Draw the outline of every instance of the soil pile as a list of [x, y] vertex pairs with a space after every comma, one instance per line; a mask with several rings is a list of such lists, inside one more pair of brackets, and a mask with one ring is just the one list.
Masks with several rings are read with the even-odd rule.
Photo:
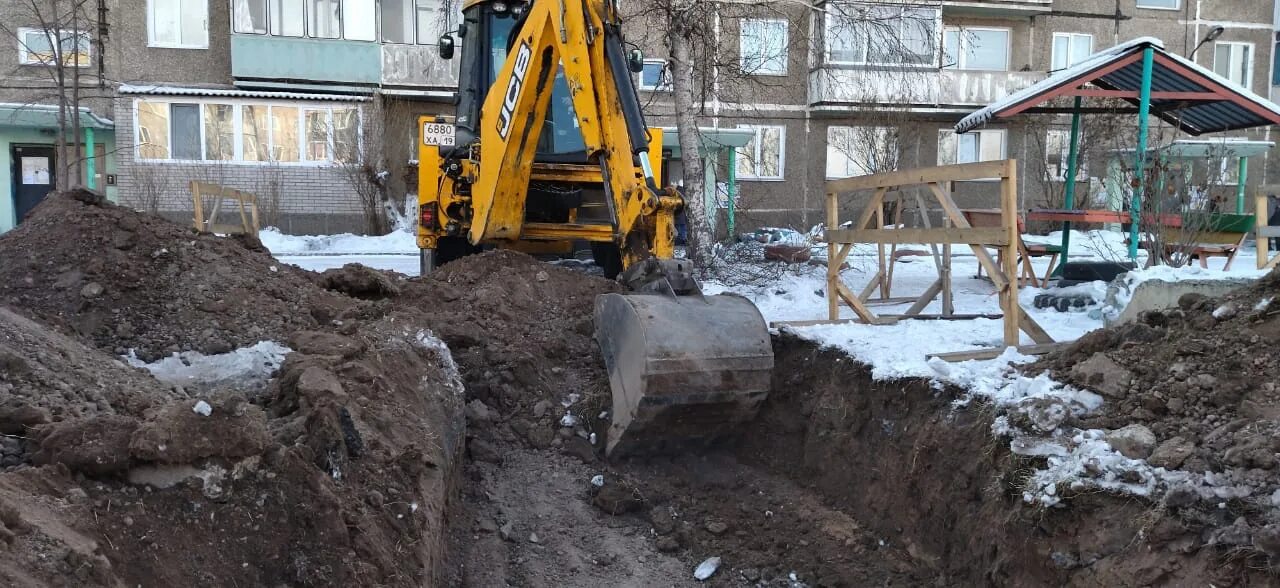
[[1111, 444], [1128, 457], [1147, 460], [1153, 466], [1215, 477], [1216, 486], [1236, 488], [1232, 501], [1200, 496], [1175, 488], [1162, 498], [1162, 506], [1213, 530], [1206, 542], [1257, 557], [1262, 564], [1280, 561], [1280, 405], [1280, 357], [1273, 345], [1280, 337], [1280, 273], [1273, 271], [1258, 282], [1215, 300], [1191, 293], [1180, 298], [1177, 308], [1143, 313], [1136, 322], [1090, 333], [1064, 351], [1045, 358], [1032, 370], [1049, 370], [1055, 379], [1098, 392], [1107, 400], [1102, 410], [1070, 422], [1072, 426], [1123, 431]]
[[0, 237], [0, 302], [91, 339], [99, 347], [121, 355], [133, 348], [144, 361], [186, 350], [217, 354], [264, 340], [283, 340], [290, 332], [328, 323], [354, 302], [318, 286], [307, 272], [275, 261], [251, 236], [232, 239], [195, 233], [191, 228], [107, 203], [85, 202], [73, 192], [51, 194], [16, 229]]
[[289, 354], [261, 407], [232, 392], [194, 398], [163, 385], [140, 371], [30, 320], [0, 308], [0, 431], [5, 442], [0, 476], [0, 584], [20, 586], [69, 585], [433, 585], [444, 564], [444, 511], [456, 485], [463, 427], [461, 384], [444, 344], [400, 315], [348, 322], [345, 333], [299, 331], [288, 342], [299, 351]]

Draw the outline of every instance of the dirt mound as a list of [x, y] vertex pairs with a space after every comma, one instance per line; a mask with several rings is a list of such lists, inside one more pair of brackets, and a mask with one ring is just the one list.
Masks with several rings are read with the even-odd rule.
[[594, 299], [599, 294], [622, 290], [615, 282], [543, 263], [518, 252], [494, 250], [456, 260], [426, 277], [410, 279], [399, 286], [402, 292], [395, 305], [409, 304], [424, 313], [422, 319], [447, 343], [460, 367], [469, 397], [478, 401], [514, 419], [510, 426], [537, 448], [548, 448], [554, 439], [555, 425], [565, 412], [561, 405], [573, 396], [579, 404], [573, 410], [580, 415], [593, 415], [608, 409], [611, 402], [607, 376], [593, 336]]
[[1215, 486], [1234, 489], [1234, 496], [1203, 501], [1196, 495], [1175, 489], [1162, 499], [1165, 508], [1215, 529], [1207, 541], [1273, 562], [1280, 561], [1280, 456], [1280, 357], [1272, 346], [1280, 336], [1280, 273], [1274, 271], [1256, 283], [1219, 299], [1186, 294], [1175, 309], [1144, 312], [1136, 322], [1090, 333], [1065, 350], [1039, 361], [1030, 371], [1050, 371], [1055, 379], [1100, 393], [1107, 401], [1103, 409], [1067, 423], [1076, 427], [1112, 430], [1111, 444], [1128, 457], [1147, 460], [1153, 466], [1214, 477]]
[[108, 356], [34, 322], [0, 309], [0, 349], [8, 367], [0, 373], [0, 403], [6, 440], [19, 440], [16, 456], [6, 446], [0, 474], [0, 584], [23, 586], [66, 585], [434, 585], [443, 564], [445, 505], [455, 491], [463, 430], [461, 382], [443, 344], [404, 315], [347, 323], [347, 332], [300, 334], [302, 352], [290, 353], [261, 407], [234, 393], [202, 400], [185, 396]]
[[254, 239], [239, 239], [197, 234], [188, 227], [107, 203], [88, 204], [67, 193], [50, 194], [16, 229], [0, 237], [0, 302], [91, 339], [99, 347], [121, 354], [132, 348], [146, 361], [186, 349], [216, 354], [264, 340], [282, 340], [293, 331], [327, 323], [352, 304], [351, 300], [320, 288], [307, 273], [274, 260]]

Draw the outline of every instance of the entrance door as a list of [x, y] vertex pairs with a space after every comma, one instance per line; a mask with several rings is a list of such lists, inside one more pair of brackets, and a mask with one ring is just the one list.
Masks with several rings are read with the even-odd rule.
[[12, 171], [15, 217], [18, 223], [54, 189], [55, 151], [54, 146], [40, 145], [14, 145], [10, 156], [13, 163]]

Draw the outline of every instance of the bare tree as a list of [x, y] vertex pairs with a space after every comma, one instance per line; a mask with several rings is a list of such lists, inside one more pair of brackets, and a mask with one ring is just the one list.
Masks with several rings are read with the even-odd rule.
[[133, 168], [132, 176], [136, 184], [136, 189], [143, 209], [150, 214], [158, 214], [163, 200], [168, 193], [175, 187], [172, 172], [159, 165], [149, 164], [139, 164]]
[[366, 112], [361, 124], [365, 140], [358, 145], [339, 149], [335, 156], [335, 162], [340, 165], [347, 185], [358, 199], [364, 223], [364, 232], [373, 235], [382, 235], [389, 231], [389, 206], [388, 179], [390, 174], [380, 139], [387, 127], [383, 111]]
[[87, 9], [88, 0], [17, 0], [11, 7], [13, 18], [0, 19], [0, 33], [16, 41], [26, 65], [47, 74], [51, 95], [43, 94], [35, 96], [33, 102], [38, 103], [52, 98], [58, 107], [58, 128], [55, 138], [55, 157], [58, 163], [54, 172], [55, 184], [66, 188], [83, 180], [85, 155], [81, 130], [81, 69], [90, 65], [93, 59], [101, 59], [100, 51], [92, 51], [95, 42], [88, 32], [99, 28]]

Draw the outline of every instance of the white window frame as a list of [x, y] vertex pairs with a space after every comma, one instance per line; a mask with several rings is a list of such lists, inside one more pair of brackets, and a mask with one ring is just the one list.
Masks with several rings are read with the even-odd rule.
[[735, 170], [737, 179], [753, 181], [783, 181], [785, 177], [786, 139], [786, 125], [762, 125], [740, 124], [736, 128], [753, 130], [755, 134], [753, 141], [755, 146], [755, 152], [750, 154], [740, 154], [739, 157], [748, 157], [754, 169], [758, 171], [761, 158], [762, 139], [765, 129], [779, 129], [779, 135], [778, 176], [763, 176], [755, 173], [745, 174]]
[[155, 48], [194, 49], [209, 49], [210, 30], [209, 23], [210, 2], [216, 0], [208, 0], [202, 3], [205, 7], [204, 21], [205, 33], [205, 44], [199, 44], [169, 43], [160, 42], [155, 39], [155, 32], [156, 28], [153, 7], [156, 0], [147, 0], [146, 5], [146, 11], [148, 47]]
[[[1059, 161], [1065, 163], [1070, 156], [1070, 130], [1064, 129], [1050, 129], [1046, 132], [1045, 141], [1045, 171], [1046, 179], [1050, 181], [1065, 182], [1067, 178], [1067, 165], [1063, 165], [1060, 173], [1056, 173], [1050, 163], [1050, 148], [1056, 140], [1052, 138], [1056, 136], [1061, 137], [1062, 150]], [[1087, 161], [1084, 150], [1079, 150], [1078, 157], [1076, 175], [1077, 182], [1088, 178], [1087, 169]]]
[[[832, 65], [863, 66], [905, 67], [918, 68], [938, 68], [940, 59], [943, 25], [941, 9], [924, 6], [889, 4], [880, 6], [896, 7], [902, 10], [912, 9], [921, 10], [931, 10], [934, 14], [934, 48], [932, 61], [918, 64], [913, 63], [893, 62], [885, 63], [866, 60], [862, 61], [845, 61], [832, 59], [830, 39], [832, 35], [832, 19], [840, 17], [829, 10], [825, 13], [823, 23], [823, 55], [824, 63]], [[873, 5], [862, 3], [854, 3], [851, 5], [869, 6]], [[866, 52], [869, 58], [869, 45]], [[831, 6], [830, 2], [827, 6]]]
[[1143, 6], [1142, 4], [1143, 0], [1136, 0], [1135, 4], [1136, 8], [1142, 9], [1159, 10], [1174, 11], [1181, 10], [1181, 0], [1175, 0], [1174, 2], [1175, 6], [1171, 7], [1157, 6]]
[[[783, 77], [788, 75], [789, 49], [789, 22], [782, 19], [749, 18], [740, 20], [739, 29], [739, 67], [744, 74], [750, 75]], [[745, 45], [747, 40], [746, 36], [741, 33], [748, 22], [757, 23], [762, 26], [781, 26], [783, 39], [782, 43], [781, 70], [768, 70], [761, 68], [756, 68], [749, 71], [746, 61], [747, 49]], [[770, 57], [765, 57], [761, 63], [771, 61]]]
[[[979, 157], [975, 162], [964, 162], [973, 163], [989, 161], [1000, 161], [1008, 158], [1008, 134], [1007, 129], [981, 129], [969, 131], [965, 134], [973, 134], [978, 136], [979, 145], [978, 149]], [[949, 129], [938, 130], [937, 154], [938, 165], [948, 165], [959, 164], [959, 147], [960, 135]], [[997, 159], [989, 160], [981, 159], [981, 145], [982, 137], [992, 135], [1000, 135], [1001, 153]], [[941, 145], [944, 138], [949, 135], [954, 135], [957, 143], [956, 148], [956, 161], [943, 161]], [[994, 181], [1000, 178], [983, 178], [975, 181]]]
[[672, 87], [671, 72], [667, 61], [663, 59], [643, 59], [644, 65], [651, 65], [658, 64], [663, 66], [660, 75], [660, 82], [656, 85], [649, 85], [645, 83], [643, 71], [636, 74], [636, 85], [639, 90], [655, 92], [668, 92], [672, 91]]
[[[357, 161], [363, 152], [363, 119], [365, 113], [361, 103], [335, 103], [328, 101], [290, 101], [230, 98], [201, 98], [182, 96], [146, 96], [135, 98], [132, 103], [134, 162], [139, 163], [169, 163], [254, 166], [273, 165], [295, 167], [341, 167], [347, 165], [332, 160], [337, 148], [334, 139], [333, 111], [353, 108], [357, 110]], [[169, 138], [168, 158], [143, 158], [138, 155], [142, 140], [139, 119], [139, 107], [142, 102], [170, 104], [192, 104], [198, 106], [200, 159], [176, 159], [172, 157], [173, 149], [171, 129], [172, 125], [172, 114], [166, 117], [165, 135]], [[269, 145], [274, 147], [274, 126], [272, 122], [272, 111], [275, 107], [298, 108], [298, 161], [259, 161], [243, 159], [243, 106], [268, 106], [268, 129]], [[233, 109], [232, 126], [235, 132], [233, 139], [233, 160], [208, 160], [205, 151], [205, 104], [231, 105]], [[323, 110], [327, 112], [328, 128], [328, 159], [321, 161], [306, 160], [306, 110]]]
[[[38, 34], [42, 33], [50, 37], [51, 47], [60, 47], [62, 35], [68, 32], [72, 32], [77, 36], [84, 36], [89, 40], [86, 63], [82, 66], [76, 61], [75, 67], [86, 68], [92, 66], [94, 59], [93, 39], [88, 30], [69, 31], [71, 29], [60, 29], [56, 31], [33, 27], [21, 27], [16, 30], [19, 53], [19, 65], [24, 66], [49, 67], [58, 66], [55, 64], [31, 59], [31, 53], [25, 40], [26, 36], [33, 33]], [[65, 54], [62, 58], [65, 62]]]
[[1210, 71], [1215, 69], [1217, 60], [1217, 51], [1220, 46], [1227, 48], [1244, 46], [1248, 48], [1248, 58], [1245, 69], [1245, 75], [1246, 79], [1242, 82], [1236, 82], [1229, 77], [1229, 75], [1224, 75], [1214, 71], [1214, 73], [1219, 75], [1226, 79], [1239, 84], [1246, 89], [1252, 89], [1254, 69], [1256, 65], [1256, 60], [1257, 56], [1255, 44], [1250, 42], [1228, 41], [1215, 41], [1214, 45], [1213, 62], [1210, 67]]
[[[888, 135], [895, 132], [895, 128], [882, 126], [851, 125], [830, 125], [827, 130], [826, 143], [825, 147], [827, 160], [824, 164], [825, 179], [840, 179], [875, 173], [862, 163], [857, 161], [846, 152], [833, 147], [831, 140], [833, 132], [840, 130], [847, 130], [851, 132], [858, 132], [873, 133], [877, 136], [877, 140], [883, 143], [890, 143]], [[829, 164], [833, 154], [833, 148], [846, 163], [845, 167], [846, 173], [851, 165], [861, 168], [862, 174], [832, 175]], [[894, 149], [898, 148], [896, 137], [893, 142]], [[895, 171], [897, 170], [882, 170], [882, 172]]]
[[[1056, 42], [1058, 38], [1067, 38], [1067, 48], [1066, 65], [1064, 69], [1079, 63], [1094, 52], [1094, 35], [1086, 33], [1060, 32], [1054, 32], [1051, 37], [1050, 56], [1050, 67], [1052, 71], [1053, 65], [1057, 60]], [[1089, 38], [1089, 52], [1078, 60], [1073, 62], [1071, 52], [1076, 38]]]
[[[943, 26], [942, 31], [943, 42], [938, 46], [945, 51], [945, 33], [952, 31], [957, 32], [958, 40], [958, 54], [955, 65], [949, 65], [943, 61], [939, 64], [945, 69], [972, 71], [1009, 71], [1011, 62], [1012, 42], [1012, 29], [1003, 27], [977, 26], [968, 26], [959, 25], [955, 26]], [[1005, 61], [1002, 69], [981, 69], [968, 67], [966, 61], [969, 53], [968, 46], [970, 42], [965, 33], [969, 31], [979, 31], [1002, 32], [1006, 33], [1005, 56]]]

